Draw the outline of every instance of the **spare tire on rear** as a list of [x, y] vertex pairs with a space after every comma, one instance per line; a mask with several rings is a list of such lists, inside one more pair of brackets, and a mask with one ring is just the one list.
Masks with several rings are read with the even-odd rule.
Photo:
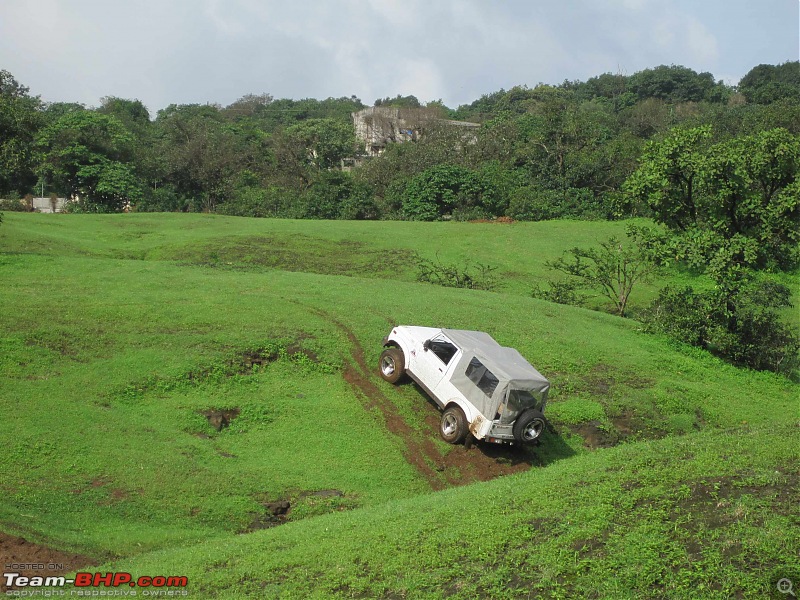
[[513, 434], [516, 441], [521, 444], [529, 444], [534, 442], [540, 437], [546, 426], [545, 416], [538, 410], [532, 409], [528, 409], [519, 416], [513, 426]]

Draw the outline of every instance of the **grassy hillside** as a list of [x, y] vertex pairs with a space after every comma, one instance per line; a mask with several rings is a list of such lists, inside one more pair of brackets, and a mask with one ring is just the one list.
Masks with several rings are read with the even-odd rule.
[[[587, 244], [623, 230], [623, 224], [591, 223], [492, 224], [296, 222], [181, 215], [60, 216], [11, 214], [0, 228], [0, 403], [6, 459], [0, 463], [0, 529], [83, 554], [140, 572], [186, 571], [197, 596], [235, 595], [437, 597], [527, 597], [531, 591], [567, 598], [586, 588], [594, 597], [619, 597], [652, 584], [642, 595], [686, 597], [701, 583], [711, 594], [762, 597], [772, 575], [788, 568], [797, 539], [797, 385], [772, 374], [741, 371], [707, 355], [640, 332], [632, 320], [531, 299], [526, 286], [545, 271], [543, 262], [571, 246]], [[392, 388], [374, 374], [382, 338], [397, 322], [484, 330], [520, 351], [554, 383], [548, 412], [553, 428], [536, 448], [450, 447], [437, 438], [438, 411], [412, 383]], [[510, 274], [508, 287], [492, 293], [415, 284], [410, 255], [415, 250], [429, 257], [490, 263]], [[637, 571], [633, 561], [649, 552], [653, 558]], [[767, 542], [753, 541], [756, 529], [768, 533]]]
[[[414, 252], [427, 259], [462, 265], [475, 262], [495, 267], [502, 281], [499, 292], [529, 295], [532, 286], [551, 274], [544, 264], [573, 246], [588, 247], [613, 235], [624, 239], [626, 222], [557, 221], [534, 223], [469, 223], [285, 220], [229, 218], [214, 215], [144, 214], [122, 216], [94, 215], [45, 217], [19, 214], [5, 215], [9, 225], [3, 233], [4, 249], [8, 252], [89, 256], [141, 260], [170, 260], [224, 269], [261, 271], [274, 269], [414, 281], [417, 273]], [[649, 300], [658, 287], [650, 284], [632, 298], [634, 302]], [[670, 278], [681, 278], [674, 272]]]
[[628, 445], [578, 457], [523, 474], [340, 515], [319, 518], [241, 537], [221, 539], [192, 547], [155, 553], [108, 565], [100, 569], [185, 573], [201, 595], [235, 598], [246, 594], [259, 597], [454, 598], [756, 598], [777, 597], [776, 582], [783, 577], [800, 578], [796, 552], [800, 539], [797, 509], [800, 475], [796, 424], [738, 432], [734, 443], [730, 432], [696, 435]]

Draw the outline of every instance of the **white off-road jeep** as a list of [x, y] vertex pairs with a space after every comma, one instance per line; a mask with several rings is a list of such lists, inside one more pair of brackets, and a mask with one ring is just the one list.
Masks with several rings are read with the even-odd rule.
[[380, 375], [388, 382], [396, 383], [406, 374], [428, 393], [443, 412], [440, 428], [441, 438], [450, 443], [460, 443], [470, 434], [476, 439], [499, 443], [525, 444], [537, 441], [546, 426], [544, 411], [550, 384], [517, 350], [502, 346], [484, 332], [412, 326], [396, 326], [384, 340], [384, 349], [379, 360]]

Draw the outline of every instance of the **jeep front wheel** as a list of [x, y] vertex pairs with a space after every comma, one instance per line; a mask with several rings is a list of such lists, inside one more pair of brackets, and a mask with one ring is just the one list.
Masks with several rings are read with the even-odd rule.
[[397, 383], [402, 377], [404, 373], [404, 355], [401, 349], [395, 347], [391, 347], [385, 349], [382, 353], [379, 360], [379, 368], [381, 377], [388, 382], [393, 383]]
[[545, 418], [541, 412], [537, 410], [529, 409], [521, 414], [517, 419], [513, 427], [513, 434], [515, 439], [518, 443], [525, 444], [532, 443], [539, 438], [546, 426]]
[[468, 427], [466, 417], [462, 409], [457, 406], [451, 406], [445, 410], [442, 416], [440, 428], [441, 437], [447, 442], [453, 444], [457, 444], [464, 440], [468, 432]]

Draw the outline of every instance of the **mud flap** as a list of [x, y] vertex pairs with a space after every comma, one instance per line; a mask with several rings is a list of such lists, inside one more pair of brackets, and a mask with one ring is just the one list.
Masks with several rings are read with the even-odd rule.
[[481, 430], [486, 422], [486, 420], [483, 416], [479, 415], [472, 421], [469, 427], [469, 430], [472, 435], [475, 438], [479, 439], [483, 437]]

